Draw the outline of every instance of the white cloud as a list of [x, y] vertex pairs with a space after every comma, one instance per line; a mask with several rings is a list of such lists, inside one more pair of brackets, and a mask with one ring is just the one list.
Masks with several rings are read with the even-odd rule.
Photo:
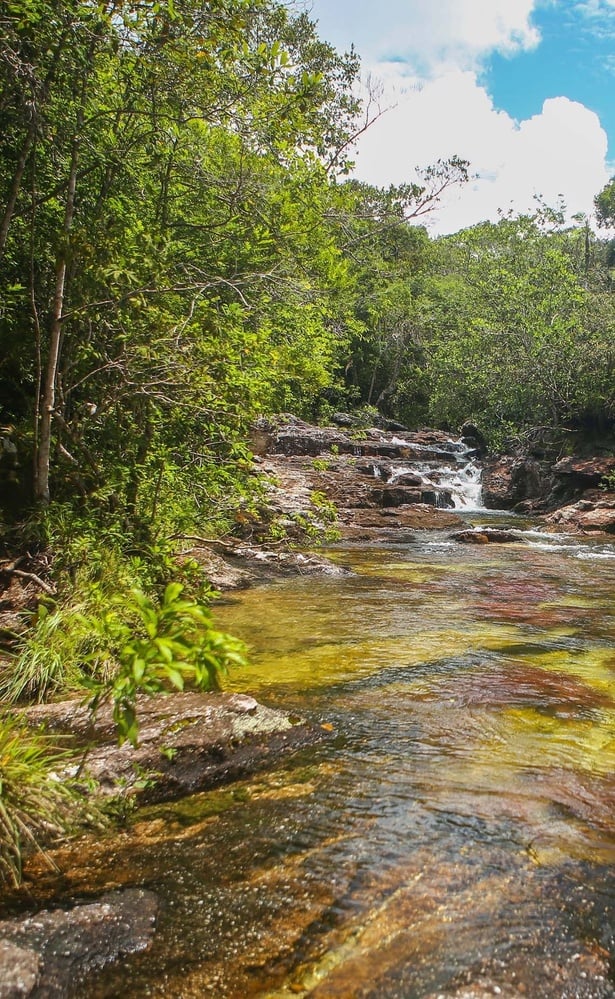
[[431, 223], [435, 232], [449, 232], [497, 216], [498, 210], [533, 211], [536, 195], [555, 207], [561, 194], [571, 214], [581, 212], [591, 216], [594, 195], [607, 183], [613, 170], [606, 162], [607, 137], [595, 112], [555, 93], [545, 100], [541, 112], [521, 123], [495, 108], [491, 97], [478, 80], [492, 52], [510, 55], [537, 47], [541, 39], [531, 17], [538, 4], [552, 3], [584, 17], [578, 19], [595, 38], [615, 29], [615, 0], [490, 0], [379, 0], [312, 0], [312, 16], [320, 19], [320, 34], [343, 49], [353, 40], [362, 56], [365, 69], [383, 83], [382, 105], [397, 104], [369, 129], [357, 146], [357, 177], [380, 186], [414, 180], [414, 168], [456, 155], [470, 161], [470, 170], [479, 177], [460, 190], [449, 192]]
[[486, 54], [495, 51], [508, 54], [535, 47], [539, 41], [539, 32], [531, 25], [530, 18], [536, 0], [437, 0], [411, 0], [403, 5], [404, 17], [396, 26], [394, 36], [383, 36], [378, 57], [406, 58], [430, 75], [442, 64], [466, 68], [474, 67]]
[[415, 167], [454, 155], [470, 160], [472, 172], [479, 176], [463, 188], [449, 192], [431, 224], [435, 232], [450, 232], [485, 219], [497, 219], [498, 210], [533, 211], [536, 195], [555, 207], [562, 195], [570, 214], [581, 212], [591, 214], [594, 196], [610, 178], [606, 166], [607, 138], [595, 113], [563, 96], [545, 100], [541, 113], [519, 123], [504, 112], [497, 110], [473, 71], [451, 70], [400, 97], [399, 104], [375, 123], [362, 138], [358, 151], [356, 175], [361, 179], [381, 186], [413, 180]]
[[608, 42], [615, 37], [615, 0], [580, 0], [575, 7], [575, 13], [580, 14], [585, 23], [585, 30], [593, 37], [599, 40]]
[[312, 18], [317, 19], [321, 36], [344, 48], [352, 41], [367, 64], [406, 60], [428, 77], [442, 64], [471, 68], [486, 54], [495, 51], [509, 54], [537, 46], [540, 36], [530, 19], [537, 0], [384, 0], [384, 4], [366, 0], [312, 0], [309, 10]]

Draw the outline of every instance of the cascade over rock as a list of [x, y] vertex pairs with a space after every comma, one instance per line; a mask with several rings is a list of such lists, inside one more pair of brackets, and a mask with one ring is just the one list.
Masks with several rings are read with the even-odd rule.
[[[267, 507], [291, 535], [297, 523], [319, 519], [314, 497], [324, 497], [335, 506], [337, 513], [336, 527], [344, 540], [400, 540], [399, 530], [407, 541], [409, 530], [448, 529], [461, 526], [462, 522], [455, 511], [480, 508], [480, 470], [474, 459], [477, 451], [459, 438], [454, 438], [442, 431], [424, 428], [413, 432], [401, 429], [360, 428], [344, 423], [342, 427], [316, 427], [296, 418], [283, 416], [278, 425], [260, 422], [256, 427], [252, 445], [260, 450], [260, 469], [271, 476]], [[249, 525], [253, 535], [261, 529], [264, 535], [268, 525]]]

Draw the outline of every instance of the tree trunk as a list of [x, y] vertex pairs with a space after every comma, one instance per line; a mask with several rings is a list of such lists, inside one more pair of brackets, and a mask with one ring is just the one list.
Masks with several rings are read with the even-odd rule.
[[33, 144], [36, 133], [36, 125], [32, 123], [26, 137], [15, 171], [9, 194], [5, 211], [0, 226], [0, 261], [3, 256], [10, 226], [13, 216], [21, 187], [22, 180], [28, 157]]
[[66, 199], [62, 240], [56, 261], [54, 294], [52, 307], [48, 354], [43, 379], [38, 444], [35, 456], [34, 494], [36, 502], [48, 504], [50, 499], [49, 478], [53, 416], [55, 407], [57, 378], [59, 365], [70, 233], [74, 216], [78, 158], [78, 129], [73, 141]]

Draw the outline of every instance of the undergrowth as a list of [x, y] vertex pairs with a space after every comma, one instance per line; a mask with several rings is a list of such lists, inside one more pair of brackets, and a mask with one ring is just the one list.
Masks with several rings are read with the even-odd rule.
[[[44, 595], [30, 616], [28, 629], [16, 638], [0, 675], [0, 700], [15, 709], [24, 704], [69, 696], [81, 697], [95, 713], [104, 702], [111, 705], [119, 742], [138, 742], [138, 695], [185, 689], [218, 690], [220, 674], [245, 661], [243, 643], [214, 629], [209, 603], [214, 595], [198, 563], [176, 557], [171, 543], [123, 534], [118, 523], [97, 524], [73, 517], [66, 508], [51, 510], [35, 524], [27, 541], [31, 550], [47, 553], [56, 596]], [[24, 853], [40, 847], [46, 838], [66, 831], [95, 812], [84, 783], [65, 778], [69, 757], [45, 736], [32, 731], [16, 715], [7, 713], [0, 721], [0, 881], [20, 884]]]
[[4, 715], [0, 720], [0, 881], [17, 886], [21, 883], [24, 854], [32, 850], [43, 850], [49, 840], [86, 823], [100, 825], [102, 821], [100, 812], [84, 793], [83, 783], [66, 776], [65, 771], [71, 759], [70, 752], [59, 750], [49, 737], [29, 729], [23, 721], [13, 716]]

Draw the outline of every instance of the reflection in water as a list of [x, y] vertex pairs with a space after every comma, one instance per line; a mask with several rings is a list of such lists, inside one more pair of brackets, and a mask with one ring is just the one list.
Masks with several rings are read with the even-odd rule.
[[217, 608], [221, 627], [241, 635], [252, 647], [252, 665], [229, 678], [229, 686], [333, 725], [338, 735], [330, 744], [304, 751], [276, 772], [173, 804], [142, 812], [133, 833], [99, 842], [67, 864], [66, 891], [95, 890], [117, 884], [144, 884], [160, 893], [162, 911], [154, 949], [89, 982], [88, 996], [336, 997], [377, 999], [448, 996], [606, 997], [615, 995], [609, 964], [615, 949], [613, 862], [615, 858], [615, 587], [608, 547], [532, 533], [527, 544], [474, 548], [433, 536], [406, 548], [339, 549], [333, 556], [357, 574], [345, 578], [293, 581], [250, 591]]

